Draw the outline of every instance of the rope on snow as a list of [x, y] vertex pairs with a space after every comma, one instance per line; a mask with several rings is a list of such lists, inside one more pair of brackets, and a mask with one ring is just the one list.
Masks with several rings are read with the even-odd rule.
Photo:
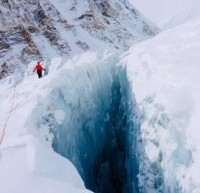
[[3, 127], [2, 133], [0, 137], [0, 148], [2, 144], [5, 136], [6, 128], [7, 126], [12, 113], [15, 99], [16, 94], [16, 90], [14, 87], [12, 98], [10, 109], [7, 117]]

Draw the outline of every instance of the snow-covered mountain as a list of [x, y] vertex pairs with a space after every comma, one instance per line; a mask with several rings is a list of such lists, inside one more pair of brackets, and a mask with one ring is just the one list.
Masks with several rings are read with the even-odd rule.
[[[84, 184], [95, 192], [167, 193], [200, 193], [199, 171], [200, 153], [199, 115], [200, 109], [199, 97], [200, 92], [198, 84], [200, 80], [199, 55], [200, 49], [199, 42], [200, 21], [196, 20], [179, 27], [163, 32], [152, 39], [134, 46], [121, 57], [115, 54], [104, 56], [91, 52], [80, 54], [69, 59], [58, 57], [53, 59], [48, 76], [40, 79], [29, 74], [27, 70], [22, 81], [15, 87], [6, 79], [1, 81], [0, 123], [2, 129], [9, 112], [9, 108], [15, 98], [10, 118], [7, 125], [3, 141], [0, 150], [0, 176], [1, 188], [4, 193], [40, 193], [45, 192], [54, 193], [58, 191], [62, 193], [69, 192], [75, 193], [86, 192]], [[71, 164], [66, 158], [70, 160], [76, 167]], [[76, 168], [82, 178], [78, 175]]]
[[165, 1], [155, 0], [130, 0], [131, 3], [135, 6], [149, 19], [157, 25], [162, 29], [166, 29], [174, 27], [180, 24], [182, 24], [196, 18], [196, 17], [200, 17], [200, 1], [198, 0], [169, 0]]
[[[138, 192], [138, 163], [137, 156], [132, 153], [133, 147], [129, 146], [130, 140], [129, 135], [133, 128], [137, 129], [138, 125], [132, 121], [133, 109], [135, 102], [129, 94], [128, 82], [125, 69], [116, 66], [119, 60], [119, 55], [131, 45], [157, 35], [157, 28], [151, 24], [135, 9], [131, 6], [127, 0], [84, 0], [80, 2], [76, 0], [67, 1], [63, 0], [0, 0], [0, 94], [1, 98], [0, 107], [0, 181], [2, 193], [51, 193], [60, 192], [81, 193], [91, 192], [87, 188], [95, 192]], [[37, 60], [43, 60], [50, 73], [40, 81], [33, 73], [33, 68]]]
[[[85, 0], [80, 3], [76, 1], [55, 0], [0, 0], [1, 20], [0, 59], [1, 65], [0, 98], [0, 192], [5, 193], [88, 193], [92, 191], [96, 193], [200, 193], [199, 173], [200, 159], [200, 132], [198, 131], [200, 106], [199, 99], [200, 92], [198, 83], [200, 79], [199, 57], [200, 47], [199, 42], [200, 23], [198, 19], [159, 34], [153, 38], [157, 32], [156, 28], [142, 17], [140, 13], [125, 0], [114, 1], [94, 0]], [[48, 75], [39, 80], [32, 71], [36, 60], [42, 60], [46, 63], [49, 70]], [[123, 52], [131, 45], [129, 51]]]
[[120, 0], [116, 1], [112, 0], [107, 1], [103, 0], [83, 0], [81, 3], [75, 0], [66, 1], [58, 0], [22, 0], [18, 1], [12, 0], [1, 0], [0, 7], [0, 50], [0, 54], [1, 60], [0, 65], [1, 69], [0, 74], [0, 78], [4, 77], [16, 71], [22, 75], [27, 66], [28, 63], [33, 60], [44, 60], [49, 62], [52, 58], [58, 55], [67, 56], [83, 52], [87, 50], [106, 50], [118, 49], [120, 50], [127, 49], [129, 45], [145, 39], [156, 34], [157, 32], [156, 28], [148, 23], [141, 15], [140, 13], [129, 4], [127, 0]]

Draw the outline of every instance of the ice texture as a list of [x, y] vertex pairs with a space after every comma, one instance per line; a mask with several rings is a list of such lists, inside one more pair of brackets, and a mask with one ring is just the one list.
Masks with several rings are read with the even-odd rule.
[[39, 113], [41, 118], [36, 118], [36, 125], [42, 133], [47, 127], [50, 131], [50, 135], [47, 133], [44, 140], [50, 141], [55, 151], [61, 155], [69, 159], [76, 167], [83, 179], [87, 188], [96, 192], [138, 192], [138, 182], [137, 177], [139, 166], [137, 156], [137, 147], [137, 135], [131, 135], [138, 132], [139, 122], [136, 117], [135, 112], [137, 108], [133, 97], [127, 76], [126, 68], [117, 65], [120, 57], [113, 55], [102, 61], [95, 60], [92, 65], [82, 65], [77, 68], [70, 70], [62, 70], [58, 75], [60, 80], [50, 85], [53, 87], [46, 97], [42, 100], [47, 102], [36, 108], [33, 113], [34, 114], [42, 109], [43, 113]]

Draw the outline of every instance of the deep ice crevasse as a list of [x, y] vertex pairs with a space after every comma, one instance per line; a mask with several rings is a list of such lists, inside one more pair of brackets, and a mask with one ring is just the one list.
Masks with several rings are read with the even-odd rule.
[[[142, 143], [140, 137], [140, 118], [136, 103], [132, 94], [131, 87], [127, 78], [126, 69], [116, 65], [117, 60], [113, 58], [102, 63], [87, 67], [81, 67], [71, 71], [64, 71], [59, 74], [59, 79], [63, 80], [52, 85], [54, 89], [50, 92], [47, 100], [39, 108], [46, 109], [41, 117], [37, 122], [37, 126], [41, 131], [46, 129], [50, 131], [51, 135], [45, 134], [45, 140], [52, 141], [52, 145], [55, 151], [70, 160], [76, 167], [83, 179], [87, 188], [95, 192], [107, 193], [105, 192], [120, 193], [146, 192], [146, 189], [142, 189], [139, 185], [138, 179], [140, 158], [140, 153], [145, 153], [142, 148]], [[161, 189], [163, 180], [160, 167], [155, 163], [152, 167], [151, 178], [154, 178], [153, 170], [157, 172], [151, 186], [158, 190], [157, 193]]]

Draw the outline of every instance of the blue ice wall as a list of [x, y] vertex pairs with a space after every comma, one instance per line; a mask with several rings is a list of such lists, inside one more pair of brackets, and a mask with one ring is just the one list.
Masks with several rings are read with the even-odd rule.
[[[126, 69], [116, 65], [119, 61], [117, 56], [99, 63], [89, 66], [83, 66], [70, 70], [64, 70], [58, 75], [58, 79], [52, 84], [52, 88], [47, 100], [42, 102], [35, 111], [40, 112], [37, 121], [36, 127], [41, 129], [48, 128], [48, 130], [53, 136], [52, 146], [56, 152], [69, 159], [76, 167], [83, 179], [87, 188], [97, 193], [162, 193], [164, 189], [163, 186], [164, 181], [161, 168], [159, 163], [151, 163], [145, 154], [143, 143], [140, 132], [140, 126], [142, 118], [137, 106], [132, 90], [127, 77]], [[59, 123], [56, 113], [59, 109], [65, 115], [63, 120]], [[45, 140], [50, 140], [47, 134]]]
[[69, 116], [61, 125], [57, 127], [54, 133], [53, 147], [55, 151], [69, 159], [77, 168], [85, 183], [86, 187], [96, 192], [106, 193], [110, 192], [115, 193], [121, 192], [126, 193], [138, 192], [137, 181], [138, 168], [137, 159], [132, 151], [135, 149], [136, 143], [132, 137], [130, 137], [131, 132], [139, 126], [133, 122], [134, 110], [134, 102], [131, 93], [131, 89], [126, 74], [126, 69], [116, 66], [113, 61], [113, 64], [96, 65], [88, 69], [80, 69], [80, 74], [73, 75], [79, 78], [74, 82], [73, 88], [64, 87], [53, 91], [52, 95], [54, 101], [60, 102], [60, 107]]

